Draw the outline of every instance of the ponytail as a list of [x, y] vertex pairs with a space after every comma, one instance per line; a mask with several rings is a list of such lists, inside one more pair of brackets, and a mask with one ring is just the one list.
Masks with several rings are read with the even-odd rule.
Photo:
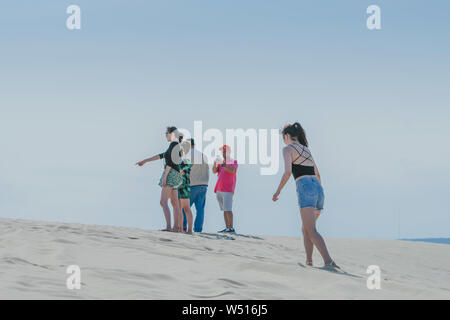
[[298, 141], [298, 142], [306, 147], [308, 147], [308, 143], [304, 129], [302, 127], [299, 122], [295, 122], [294, 124], [285, 126], [282, 132], [284, 136], [285, 135], [287, 134], [291, 136], [292, 139]]

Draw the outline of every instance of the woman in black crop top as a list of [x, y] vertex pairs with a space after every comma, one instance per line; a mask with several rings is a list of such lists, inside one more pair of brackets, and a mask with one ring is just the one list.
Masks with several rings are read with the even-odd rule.
[[298, 122], [291, 125], [285, 126], [282, 132], [285, 145], [287, 146], [283, 148], [283, 154], [285, 165], [285, 171], [278, 188], [273, 197], [273, 201], [276, 202], [283, 188], [292, 174], [296, 182], [298, 200], [303, 227], [304, 244], [307, 257], [306, 264], [312, 266], [312, 258], [314, 245], [318, 249], [324, 261], [326, 267], [331, 268], [339, 268], [331, 258], [329, 254], [324, 240], [320, 234], [316, 231], [316, 221], [323, 207], [324, 201], [324, 195], [319, 172], [308, 147], [308, 142], [304, 130]]
[[[182, 183], [182, 171], [180, 170], [181, 158], [181, 148], [180, 143], [183, 137], [179, 132], [176, 127], [168, 127], [166, 133], [166, 140], [170, 143], [168, 148], [165, 152], [144, 160], [137, 163], [138, 166], [142, 166], [149, 162], [164, 159], [165, 165], [159, 184], [162, 187], [160, 204], [161, 204], [166, 220], [166, 228], [161, 231], [167, 231], [182, 232], [182, 226], [179, 225], [179, 217], [181, 214], [178, 198], [178, 187], [180, 187]], [[174, 219], [174, 224], [173, 229], [171, 223], [171, 214], [168, 202], [170, 198], [174, 213], [173, 211]]]

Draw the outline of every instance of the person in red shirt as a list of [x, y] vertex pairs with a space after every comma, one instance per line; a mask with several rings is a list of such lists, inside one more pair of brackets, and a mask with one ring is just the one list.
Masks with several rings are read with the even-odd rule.
[[225, 145], [218, 150], [222, 151], [223, 159], [216, 159], [212, 169], [214, 174], [218, 174], [218, 179], [215, 187], [215, 191], [220, 208], [224, 213], [225, 227], [226, 228], [218, 232], [231, 233], [235, 233], [235, 230], [233, 226], [233, 200], [236, 183], [236, 176], [238, 165], [237, 161], [230, 157], [231, 149], [229, 146]]

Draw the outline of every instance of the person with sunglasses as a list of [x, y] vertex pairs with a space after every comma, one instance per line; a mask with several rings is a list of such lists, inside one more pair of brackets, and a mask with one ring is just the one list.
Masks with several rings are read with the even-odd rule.
[[[180, 144], [183, 138], [182, 134], [178, 131], [176, 127], [170, 126], [172, 127], [167, 127], [166, 138], [169, 143], [168, 149], [162, 153], [136, 163], [137, 166], [142, 166], [149, 162], [164, 159], [165, 165], [159, 184], [162, 188], [160, 202], [160, 204], [163, 210], [166, 222], [166, 228], [161, 231], [165, 231], [182, 232], [182, 225], [179, 224], [181, 213], [178, 196], [178, 188], [183, 184], [182, 171], [180, 167], [181, 162], [182, 150]], [[173, 207], [174, 223], [173, 229], [171, 223], [171, 212], [168, 204], [169, 198]]]

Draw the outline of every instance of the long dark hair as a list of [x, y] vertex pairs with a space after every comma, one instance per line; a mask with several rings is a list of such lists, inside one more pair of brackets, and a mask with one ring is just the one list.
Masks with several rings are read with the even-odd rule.
[[167, 131], [169, 134], [174, 133], [176, 138], [178, 139], [180, 143], [181, 143], [183, 139], [183, 135], [178, 131], [177, 127], [173, 126], [168, 126], [167, 129]]
[[295, 122], [294, 124], [285, 126], [282, 132], [284, 136], [285, 135], [288, 134], [292, 139], [298, 141], [298, 142], [306, 147], [308, 147], [308, 143], [305, 132], [303, 128], [300, 124], [299, 122]]

